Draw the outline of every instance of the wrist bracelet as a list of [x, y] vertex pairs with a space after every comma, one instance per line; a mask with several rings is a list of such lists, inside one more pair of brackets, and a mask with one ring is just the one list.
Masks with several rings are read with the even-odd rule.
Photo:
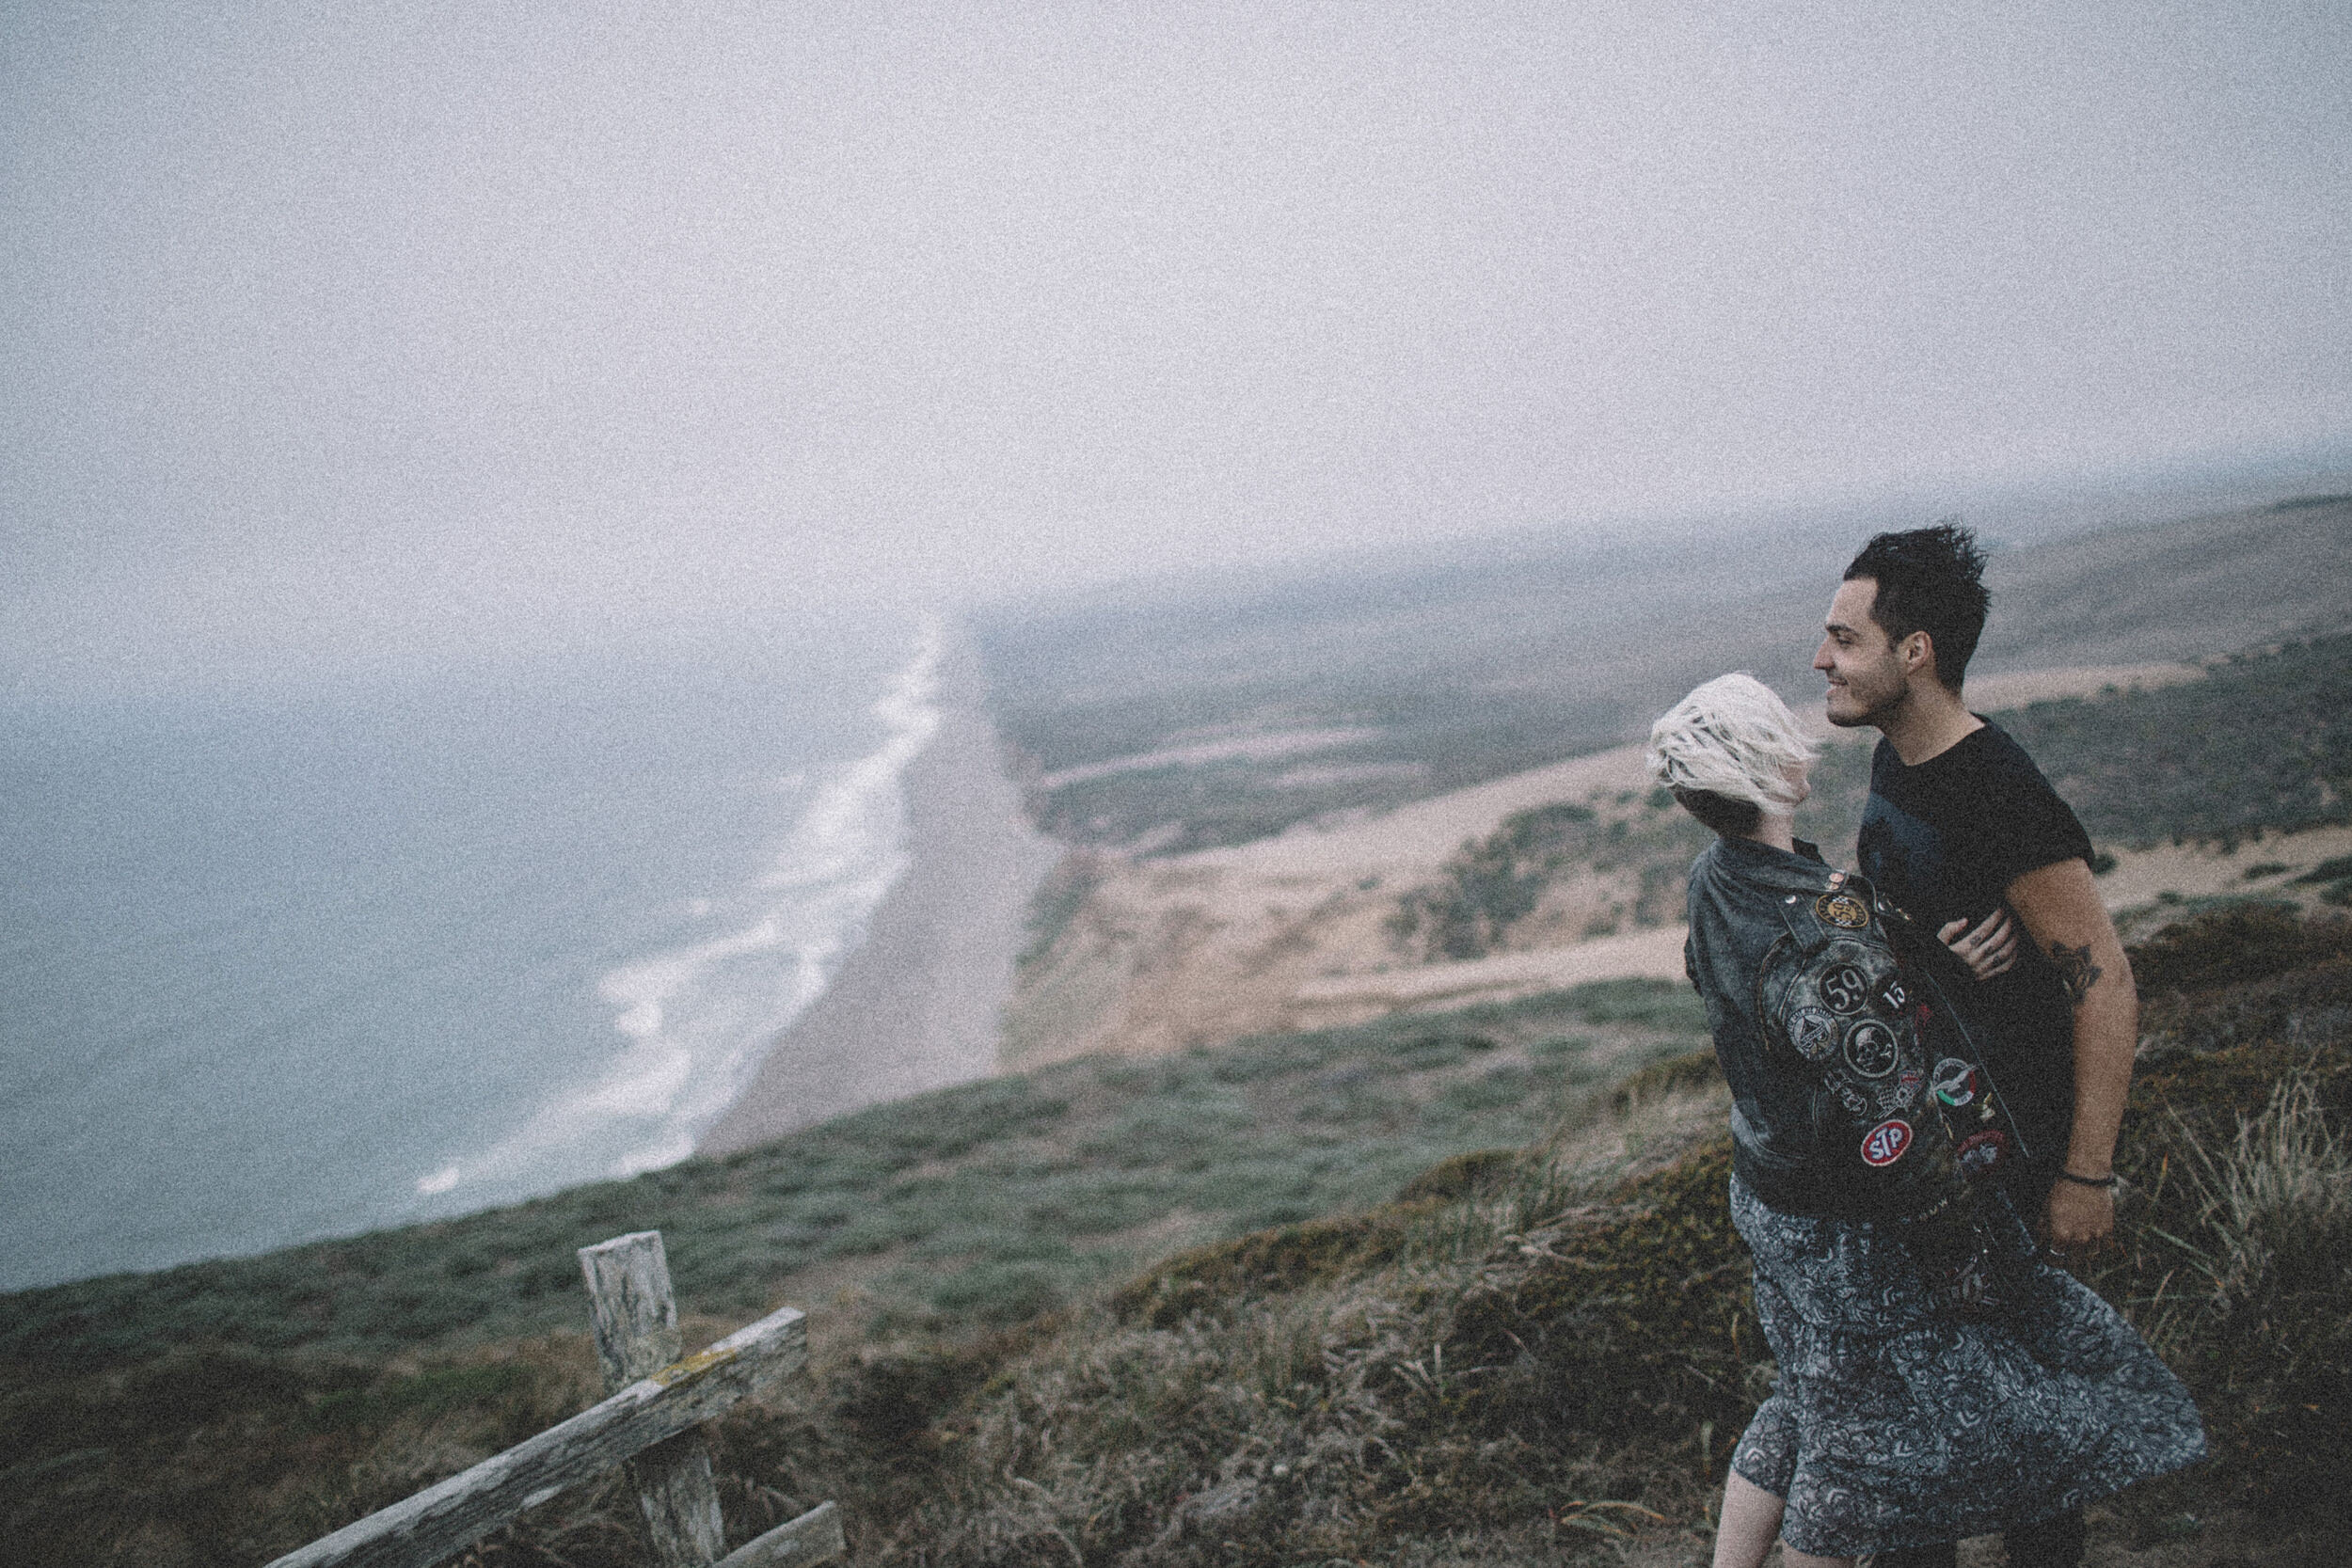
[[2078, 1185], [2100, 1189], [2110, 1189], [2117, 1185], [2118, 1178], [2112, 1174], [2100, 1178], [2083, 1177], [2062, 1167], [2056, 1173], [2059, 1179]]

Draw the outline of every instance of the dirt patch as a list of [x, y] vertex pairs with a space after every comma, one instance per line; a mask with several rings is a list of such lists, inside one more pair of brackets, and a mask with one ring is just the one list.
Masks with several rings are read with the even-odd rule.
[[1969, 705], [1981, 713], [2022, 706], [2039, 702], [2094, 696], [2112, 691], [2156, 689], [2203, 678], [2206, 673], [2202, 665], [2184, 662], [2057, 667], [1979, 676], [1969, 680], [1964, 692]]
[[2097, 879], [2102, 897], [2126, 942], [2139, 940], [2155, 930], [2218, 902], [2247, 898], [2290, 902], [2307, 912], [2320, 909], [2325, 885], [2296, 879], [2324, 863], [2352, 854], [2352, 828], [2331, 827], [2246, 838], [2228, 847], [2217, 843], [2164, 845], [2146, 850], [2108, 848], [2115, 864]]
[[1448, 857], [1517, 813], [1565, 800], [1595, 800], [1617, 809], [1648, 794], [1636, 748], [1621, 748], [1430, 799], [1365, 819], [1301, 829], [1256, 844], [1166, 858], [1103, 856], [1101, 879], [1054, 943], [1025, 965], [1005, 1020], [999, 1060], [1011, 1070], [1094, 1053], [1146, 1055], [1227, 1042], [1245, 1036], [1363, 1021], [1394, 1009], [1515, 998], [1593, 979], [1680, 976], [1679, 929], [1613, 933], [1641, 895], [1638, 875], [1592, 872], [1565, 882], [1515, 943], [1526, 949], [1487, 971], [1461, 965], [1426, 966], [1393, 926], [1403, 895], [1438, 874]]

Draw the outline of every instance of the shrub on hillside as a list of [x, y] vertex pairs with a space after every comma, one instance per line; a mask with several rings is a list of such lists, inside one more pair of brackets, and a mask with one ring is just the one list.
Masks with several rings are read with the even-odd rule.
[[2241, 901], [2171, 926], [2129, 949], [2134, 977], [2143, 996], [2171, 991], [2192, 991], [2257, 980], [2352, 952], [2352, 922], [2343, 918], [2305, 921], [2292, 904]]
[[2146, 847], [2165, 840], [2214, 839], [2233, 847], [2244, 836], [2352, 821], [2352, 634], [2340, 634], [2234, 657], [2213, 668], [2204, 679], [2157, 689], [2045, 703], [2000, 715], [2000, 721], [2033, 757], [2074, 808], [2095, 839]]

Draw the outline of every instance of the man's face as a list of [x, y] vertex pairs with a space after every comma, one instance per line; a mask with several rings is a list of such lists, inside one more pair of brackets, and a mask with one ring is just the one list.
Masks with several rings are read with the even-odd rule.
[[1907, 694], [1907, 681], [1900, 657], [1891, 640], [1870, 613], [1878, 591], [1875, 578], [1858, 578], [1841, 583], [1825, 618], [1825, 634], [1812, 663], [1827, 676], [1826, 715], [1831, 723], [1843, 727], [1868, 725], [1899, 704]]

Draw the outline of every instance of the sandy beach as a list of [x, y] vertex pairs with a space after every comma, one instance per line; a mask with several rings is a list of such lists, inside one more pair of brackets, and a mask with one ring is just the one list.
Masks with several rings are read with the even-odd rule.
[[979, 683], [968, 649], [956, 648], [943, 670], [942, 721], [936, 734], [906, 771], [909, 869], [877, 907], [865, 939], [818, 999], [775, 1040], [750, 1086], [701, 1138], [697, 1152], [723, 1156], [861, 1107], [995, 1072], [999, 1012], [1009, 991], [1030, 894], [1058, 857], [1058, 847], [1027, 826], [1018, 791], [1002, 770], [995, 732], [976, 698]]
[[[1519, 949], [1463, 962], [1419, 962], [1401, 952], [1387, 924], [1401, 893], [1430, 877], [1462, 843], [1491, 832], [1513, 813], [1557, 800], [1606, 803], [1648, 787], [1636, 745], [1611, 749], [1421, 800], [1373, 816], [1310, 826], [1234, 847], [1162, 857], [1089, 850], [1089, 890], [1058, 940], [1014, 981], [1028, 900], [1061, 851], [1026, 824], [968, 664], [950, 670], [943, 726], [908, 773], [912, 868], [879, 908], [868, 935], [827, 992], [778, 1040], [750, 1089], [703, 1138], [701, 1152], [723, 1155], [864, 1105], [957, 1082], [1097, 1053], [1148, 1055], [1226, 1042], [1255, 1032], [1345, 1024], [1394, 1011], [1462, 1006], [1614, 977], [1679, 978], [1680, 926], [1623, 929], [1610, 914], [1633, 896], [1623, 878], [1589, 877], [1561, 891], [1565, 915]], [[1971, 686], [1987, 707], [2201, 677], [2198, 665], [2173, 663], [2053, 668], [2002, 675]], [[2103, 887], [2112, 906], [2136, 906], [2169, 889], [2196, 894], [2243, 877], [2242, 854], [2137, 853]], [[2335, 853], [2332, 830], [2303, 847]]]

